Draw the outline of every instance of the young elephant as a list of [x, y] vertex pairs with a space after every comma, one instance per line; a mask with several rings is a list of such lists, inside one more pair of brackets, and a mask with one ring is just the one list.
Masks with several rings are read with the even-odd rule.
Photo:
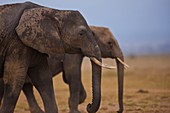
[[[83, 103], [86, 97], [86, 93], [85, 90], [81, 81], [81, 67], [82, 61], [84, 56], [81, 54], [66, 54], [63, 62], [57, 61], [59, 60], [48, 59], [48, 61], [51, 71], [54, 77], [57, 73], [63, 72], [63, 78], [66, 84], [67, 83], [69, 85], [70, 95], [69, 102], [70, 112], [73, 113], [79, 113], [78, 108], [78, 104]], [[90, 27], [101, 50], [102, 57], [105, 58], [111, 58], [116, 59], [118, 69], [118, 73], [119, 93], [119, 104], [120, 110], [119, 108], [119, 113], [122, 113], [123, 111], [123, 84], [124, 68], [123, 64], [120, 62], [118, 58], [120, 58], [123, 62], [123, 55], [121, 50], [115, 38], [108, 28], [103, 27], [99, 27], [91, 26]], [[40, 108], [39, 108], [37, 103], [33, 94], [33, 87], [30, 83], [26, 83], [24, 86], [23, 90], [27, 98], [31, 112], [32, 113], [37, 113], [36, 111], [40, 111], [38, 113], [43, 113]]]
[[[2, 58], [3, 70], [3, 74], [1, 75], [1, 79], [3, 76], [4, 88], [4, 95], [2, 104], [0, 109], [0, 113], [13, 113], [18, 97], [23, 86], [26, 78], [27, 74], [36, 88], [39, 92], [42, 98], [44, 105], [46, 113], [56, 113], [58, 112], [53, 90], [52, 77], [50, 70], [48, 66], [47, 57], [48, 56], [55, 58], [61, 61], [63, 60], [65, 53], [75, 53], [82, 54], [89, 57], [94, 57], [101, 61], [101, 55], [100, 50], [93, 36], [91, 31], [82, 15], [78, 11], [62, 10], [58, 10], [39, 6], [30, 2], [25, 2], [27, 3], [22, 3], [7, 5], [0, 6], [0, 44], [0, 57]], [[87, 109], [91, 112], [95, 112], [99, 109], [101, 94], [100, 88], [101, 76], [101, 67], [92, 62], [93, 68], [94, 70], [92, 75], [94, 80], [93, 86], [93, 101]]]

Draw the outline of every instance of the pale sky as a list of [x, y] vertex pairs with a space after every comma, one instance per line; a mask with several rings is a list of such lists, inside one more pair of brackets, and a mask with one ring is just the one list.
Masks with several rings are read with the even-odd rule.
[[[169, 50], [170, 44], [170, 0], [29, 0], [31, 1], [41, 5], [57, 9], [62, 9], [79, 10], [83, 15], [87, 21], [89, 25], [92, 25], [109, 27], [110, 29], [117, 39], [120, 45], [123, 50], [124, 51], [128, 53], [133, 53], [137, 52], [144, 51], [142, 48], [145, 48], [145, 51], [148, 49], [152, 49], [149, 51], [153, 51], [157, 52], [160, 47], [164, 47]], [[27, 0], [0, 0], [0, 4], [23, 2]]]

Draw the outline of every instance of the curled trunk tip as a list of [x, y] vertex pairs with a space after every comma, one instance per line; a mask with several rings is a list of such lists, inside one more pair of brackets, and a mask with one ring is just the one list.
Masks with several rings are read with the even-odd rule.
[[87, 106], [86, 109], [88, 113], [96, 113], [98, 110], [100, 105], [100, 101], [98, 102], [96, 103], [98, 104], [94, 103], [90, 104], [90, 102]]
[[94, 110], [92, 107], [92, 104], [89, 103], [86, 108], [87, 112], [90, 113], [94, 113], [98, 110]]

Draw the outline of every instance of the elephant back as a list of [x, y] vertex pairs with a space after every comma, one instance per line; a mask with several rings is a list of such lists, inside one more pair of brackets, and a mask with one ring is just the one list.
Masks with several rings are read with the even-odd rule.
[[1, 35], [0, 43], [3, 39], [2, 38], [7, 36], [13, 33], [19, 22], [20, 18], [22, 15], [24, 10], [27, 9], [38, 7], [42, 7], [38, 5], [30, 2], [26, 2], [24, 3], [8, 4], [0, 6], [0, 35], [1, 33], [0, 37]]

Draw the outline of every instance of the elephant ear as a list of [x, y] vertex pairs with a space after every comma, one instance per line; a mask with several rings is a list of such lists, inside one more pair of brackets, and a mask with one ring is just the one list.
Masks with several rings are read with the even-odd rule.
[[22, 16], [16, 29], [16, 31], [20, 39], [25, 45], [34, 49], [42, 53], [45, 53], [52, 57], [56, 58], [60, 60], [63, 60], [64, 56], [64, 47], [60, 38], [59, 25], [58, 21], [54, 18], [52, 16], [54, 12], [54, 10], [49, 8], [44, 8], [37, 8], [25, 10]]

